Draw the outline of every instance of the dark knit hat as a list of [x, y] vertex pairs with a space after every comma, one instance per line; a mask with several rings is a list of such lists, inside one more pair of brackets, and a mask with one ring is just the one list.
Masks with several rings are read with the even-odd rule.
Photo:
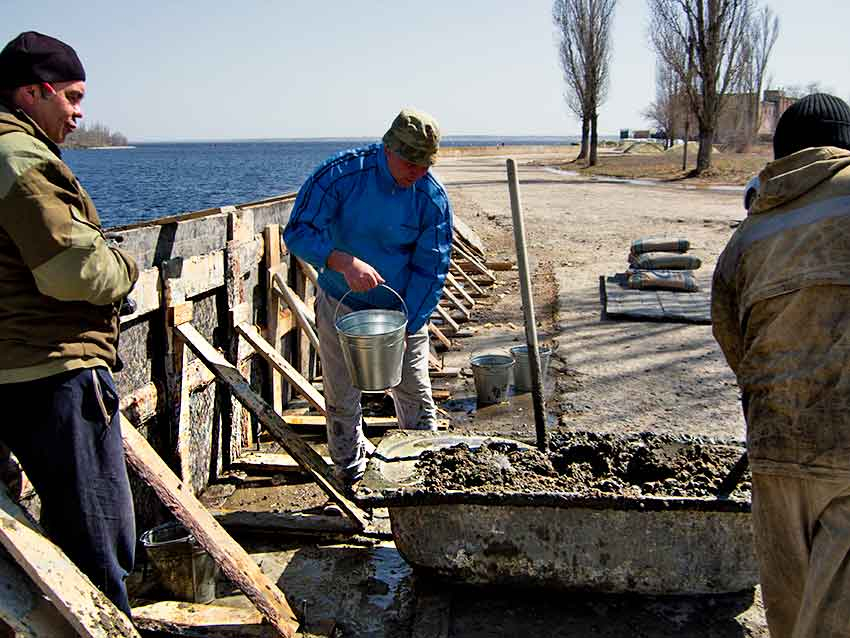
[[405, 108], [397, 115], [389, 129], [382, 138], [385, 145], [408, 161], [421, 166], [430, 166], [435, 163], [440, 141], [440, 131], [436, 120], [429, 114], [409, 108]]
[[85, 80], [85, 72], [82, 64], [73, 48], [58, 39], [32, 31], [28, 31], [20, 34], [6, 45], [0, 53], [0, 88], [11, 89], [31, 84], [67, 82]]
[[850, 108], [842, 99], [828, 94], [816, 93], [802, 98], [789, 107], [781, 116], [775, 131], [773, 141], [775, 159], [779, 159], [803, 149], [811, 147], [832, 146], [850, 150]]

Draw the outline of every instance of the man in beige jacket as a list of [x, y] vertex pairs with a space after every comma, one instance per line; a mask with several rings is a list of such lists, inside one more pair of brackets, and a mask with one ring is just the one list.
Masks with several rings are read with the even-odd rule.
[[850, 636], [850, 107], [833, 95], [813, 94], [795, 103], [781, 117], [774, 136], [775, 159], [760, 174], [760, 190], [744, 222], [739, 226], [717, 262], [712, 289], [712, 318], [714, 333], [738, 379], [747, 426], [747, 444], [752, 473], [753, 520], [767, 620], [772, 637]]

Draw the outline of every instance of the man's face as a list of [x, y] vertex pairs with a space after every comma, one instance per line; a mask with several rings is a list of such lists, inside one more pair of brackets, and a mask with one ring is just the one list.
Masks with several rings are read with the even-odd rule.
[[63, 142], [68, 134], [77, 129], [76, 120], [83, 117], [81, 103], [85, 93], [85, 81], [80, 81], [50, 84], [46, 83], [25, 88], [28, 98], [24, 107], [25, 112], [37, 123], [50, 139], [58, 144]]
[[395, 152], [384, 148], [387, 159], [388, 167], [394, 179], [399, 186], [404, 189], [408, 188], [425, 175], [428, 170], [428, 166], [421, 166], [408, 161]]

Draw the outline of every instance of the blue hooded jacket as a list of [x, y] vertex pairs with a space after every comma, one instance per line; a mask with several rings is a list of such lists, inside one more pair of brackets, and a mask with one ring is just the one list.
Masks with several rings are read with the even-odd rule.
[[[430, 172], [406, 189], [398, 186], [388, 168], [383, 143], [338, 153], [320, 165], [299, 190], [290, 218], [283, 232], [283, 240], [290, 251], [314, 266], [320, 273], [318, 283], [332, 297], [338, 300], [350, 290], [343, 275], [326, 267], [327, 258], [334, 249], [353, 255], [374, 267], [385, 280], [386, 284], [402, 296], [408, 309], [408, 333], [416, 332], [425, 324], [439, 301], [450, 261], [452, 234], [452, 211], [445, 189]], [[345, 304], [356, 310], [371, 308], [400, 308], [399, 299], [382, 286], [365, 293], [352, 293], [345, 298]]]

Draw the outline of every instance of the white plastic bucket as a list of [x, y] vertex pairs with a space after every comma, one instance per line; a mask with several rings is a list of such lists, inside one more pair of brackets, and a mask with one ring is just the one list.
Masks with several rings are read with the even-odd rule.
[[470, 362], [472, 368], [478, 404], [483, 405], [497, 404], [508, 400], [508, 394], [514, 362], [513, 356], [503, 354], [480, 354], [471, 356]]
[[352, 312], [336, 318], [343, 300], [351, 291], [347, 292], [339, 301], [334, 316], [334, 322], [346, 367], [354, 387], [366, 392], [379, 392], [396, 386], [401, 382], [403, 360], [406, 346], [407, 308], [401, 296], [390, 287], [382, 284], [386, 288], [395, 294], [401, 302], [405, 312], [395, 310], [371, 309]]
[[[515, 361], [515, 366], [514, 370], [515, 376], [514, 385], [516, 392], [529, 392], [532, 390], [531, 361], [529, 355], [529, 349], [527, 345], [515, 346], [510, 349]], [[545, 382], [551, 353], [551, 349], [546, 346], [538, 346], [538, 350], [541, 370], [541, 387]]]

